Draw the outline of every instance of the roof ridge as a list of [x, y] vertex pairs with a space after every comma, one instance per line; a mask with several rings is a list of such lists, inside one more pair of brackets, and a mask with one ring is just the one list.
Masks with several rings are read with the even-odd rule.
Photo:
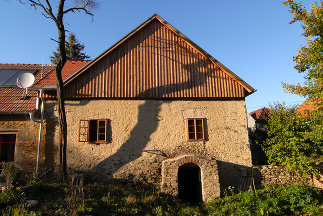
[[27, 65], [42, 66], [54, 66], [56, 65], [50, 64], [37, 64], [23, 63], [0, 63], [0, 65]]

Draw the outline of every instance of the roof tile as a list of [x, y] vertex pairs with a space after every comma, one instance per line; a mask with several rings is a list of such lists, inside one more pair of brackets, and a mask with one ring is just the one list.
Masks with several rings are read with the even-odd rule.
[[[28, 97], [25, 99], [21, 99], [24, 95], [25, 89], [17, 88], [0, 88], [0, 112], [27, 112], [35, 110], [36, 106], [37, 91], [28, 90]], [[28, 64], [0, 64], [0, 70], [5, 69], [30, 70], [35, 70], [35, 83], [31, 88], [42, 88], [46, 86], [56, 86], [55, 69], [54, 65]], [[62, 71], [62, 76], [63, 80], [67, 79], [69, 76], [89, 62], [87, 61], [67, 61]]]

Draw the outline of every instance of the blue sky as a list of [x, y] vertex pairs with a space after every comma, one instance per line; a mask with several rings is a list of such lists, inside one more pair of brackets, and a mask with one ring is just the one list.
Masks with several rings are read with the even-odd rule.
[[[289, 9], [278, 0], [198, 0], [166, 0], [162, 1], [148, 0], [123, 0], [105, 1], [101, 0], [98, 8], [93, 11], [93, 18], [82, 13], [68, 14], [65, 18], [65, 28], [75, 33], [78, 39], [85, 45], [86, 53], [94, 58], [112, 45], [155, 13], [159, 15], [257, 90], [258, 91], [246, 98], [247, 110], [250, 112], [275, 102], [284, 102], [288, 105], [299, 104], [303, 102], [304, 98], [284, 92], [281, 82], [294, 83], [303, 83], [303, 74], [297, 74], [291, 57], [297, 54], [297, 49], [306, 44], [305, 38], [301, 35], [303, 31], [299, 23], [293, 24], [288, 24], [292, 19]], [[41, 10], [35, 10], [27, 5], [20, 4], [15, 0], [2, 0], [0, 4], [0, 24], [2, 31], [0, 38], [0, 63], [21, 63], [50, 64], [49, 57], [56, 48], [56, 43], [49, 38], [57, 39], [57, 31], [53, 21], [41, 16]], [[314, 1], [304, 0], [304, 5], [308, 7]], [[67, 0], [67, 6], [70, 5], [72, 1]]]

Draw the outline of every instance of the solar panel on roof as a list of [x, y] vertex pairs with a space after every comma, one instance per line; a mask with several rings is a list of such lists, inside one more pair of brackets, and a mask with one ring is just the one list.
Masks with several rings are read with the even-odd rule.
[[3, 69], [5, 70], [0, 70], [0, 87], [17, 87], [16, 82], [17, 78], [22, 74], [27, 72], [30, 73], [34, 74], [36, 70], [26, 70], [8, 69]]

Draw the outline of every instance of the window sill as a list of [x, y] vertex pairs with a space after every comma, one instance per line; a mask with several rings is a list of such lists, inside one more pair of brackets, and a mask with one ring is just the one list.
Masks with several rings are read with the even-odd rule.
[[95, 145], [104, 144], [108, 144], [108, 142], [106, 141], [102, 142], [86, 142], [86, 144], [97, 144]]
[[205, 144], [205, 140], [200, 140], [196, 141], [188, 140], [187, 143], [190, 144]]

